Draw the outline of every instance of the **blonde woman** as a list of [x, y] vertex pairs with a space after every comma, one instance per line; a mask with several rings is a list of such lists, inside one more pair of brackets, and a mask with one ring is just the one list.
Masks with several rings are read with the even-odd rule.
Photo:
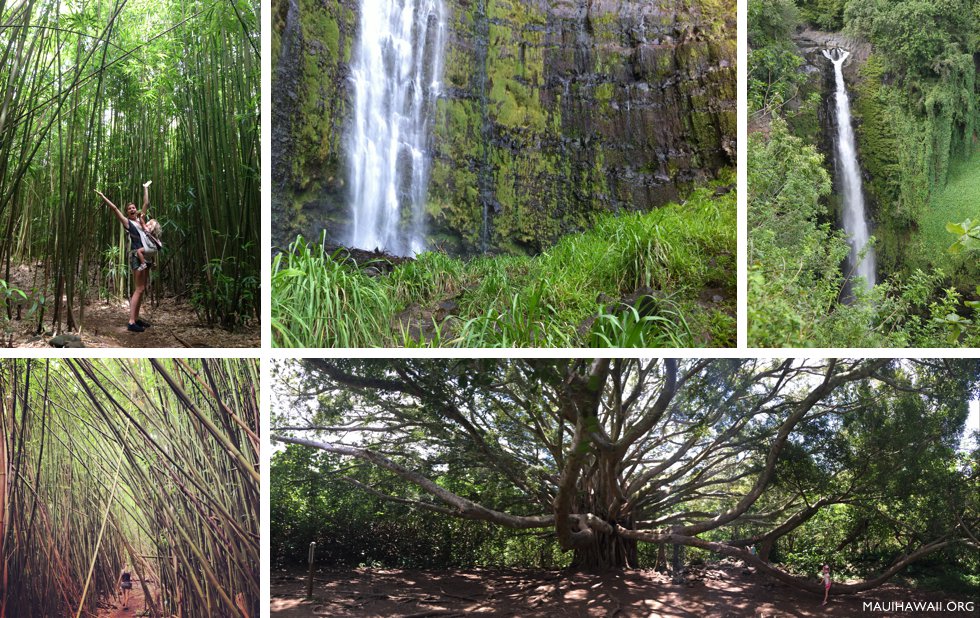
[[137, 210], [135, 203], [128, 203], [125, 214], [100, 191], [95, 191], [111, 209], [129, 235], [130, 239], [130, 265], [134, 273], [135, 288], [130, 300], [130, 311], [127, 329], [133, 332], [143, 332], [150, 324], [141, 320], [139, 315], [144, 293], [149, 281], [149, 267], [140, 268], [141, 262], [136, 252], [143, 248], [141, 233], [142, 229], [140, 218], [145, 215], [149, 202], [148, 188], [152, 181], [147, 181], [143, 186], [144, 199], [142, 211]]

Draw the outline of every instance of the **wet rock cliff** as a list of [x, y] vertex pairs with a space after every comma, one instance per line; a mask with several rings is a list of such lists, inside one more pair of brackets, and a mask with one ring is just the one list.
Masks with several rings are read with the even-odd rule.
[[[735, 0], [446, 0], [450, 12], [443, 94], [439, 101], [432, 148], [434, 156], [429, 192], [430, 241], [458, 254], [486, 251], [538, 251], [564, 234], [588, 227], [594, 213], [605, 210], [650, 209], [671, 200], [695, 183], [714, 177], [722, 167], [734, 164], [736, 127]], [[357, 34], [357, 0], [274, 0], [273, 5], [273, 169], [276, 242], [284, 243], [299, 231], [308, 237], [322, 229], [339, 230], [345, 219], [344, 131], [351, 107], [347, 78], [351, 47]]]

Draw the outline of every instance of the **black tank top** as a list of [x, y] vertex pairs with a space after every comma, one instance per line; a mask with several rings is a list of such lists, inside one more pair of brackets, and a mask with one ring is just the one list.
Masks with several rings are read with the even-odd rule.
[[132, 220], [128, 220], [128, 226], [127, 230], [130, 238], [130, 247], [133, 252], [143, 247], [142, 239], [139, 232], [138, 224]]
[[131, 580], [131, 576], [129, 572], [124, 571], [122, 574], [122, 582], [130, 582]]

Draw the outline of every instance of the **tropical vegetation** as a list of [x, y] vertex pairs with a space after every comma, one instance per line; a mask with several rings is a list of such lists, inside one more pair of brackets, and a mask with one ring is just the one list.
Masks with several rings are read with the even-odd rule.
[[[168, 296], [192, 303], [202, 323], [232, 328], [256, 321], [259, 313], [259, 45], [257, 4], [243, 0], [226, 1], [122, 0], [21, 0], [0, 2], [0, 280], [6, 292], [0, 299], [0, 326], [11, 329], [10, 319], [36, 324], [35, 331], [83, 328], [86, 304], [95, 298], [127, 298], [131, 281], [124, 231], [93, 190], [100, 190], [122, 209], [127, 202], [142, 203], [142, 182], [152, 178], [150, 214], [162, 222], [165, 249], [153, 274], [152, 299]], [[14, 281], [19, 266], [28, 270]]]
[[272, 321], [275, 344], [290, 347], [462, 346], [467, 347], [678, 347], [735, 345], [735, 304], [732, 275], [735, 268], [735, 193], [718, 196], [710, 189], [700, 189], [682, 203], [669, 205], [651, 212], [600, 216], [589, 231], [567, 236], [539, 255], [487, 256], [468, 260], [428, 251], [381, 273], [388, 266], [383, 256], [358, 262], [344, 258], [344, 250], [331, 251], [301, 238], [273, 260]]
[[[749, 5], [749, 97], [751, 135], [749, 141], [749, 344], [754, 346], [883, 347], [980, 346], [980, 327], [975, 311], [980, 295], [980, 269], [974, 253], [962, 250], [973, 221], [980, 217], [980, 85], [976, 68], [980, 55], [980, 4], [972, 0], [929, 2], [918, 0], [750, 0]], [[799, 26], [828, 30], [849, 42], [855, 52], [847, 76], [866, 196], [872, 220], [879, 284], [871, 291], [845, 291], [847, 244], [836, 224], [838, 206], [830, 181], [833, 171], [831, 138], [821, 124], [820, 103], [829, 95], [819, 54], [801, 46]]]
[[866, 591], [896, 577], [918, 585], [975, 595], [980, 589], [979, 429], [967, 420], [970, 402], [980, 394], [980, 367], [975, 360], [587, 359], [356, 359], [308, 359], [273, 365], [275, 412], [272, 417], [271, 548], [275, 567], [305, 566], [309, 542], [316, 542], [318, 564], [326, 568], [407, 568], [526, 567], [616, 571], [666, 567], [666, 555], [675, 555], [674, 571], [693, 563], [730, 557], [799, 589], [824, 593], [812, 574], [829, 561], [835, 571], [834, 595]]

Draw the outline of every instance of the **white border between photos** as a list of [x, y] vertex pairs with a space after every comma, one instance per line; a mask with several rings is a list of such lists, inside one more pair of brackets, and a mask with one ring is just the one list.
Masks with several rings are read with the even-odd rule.
[[260, 289], [261, 305], [260, 418], [260, 573], [260, 618], [269, 618], [271, 598], [270, 589], [271, 580], [270, 519], [271, 490], [270, 481], [271, 442], [269, 438], [271, 398], [270, 378], [271, 322], [271, 216], [271, 108], [271, 3], [260, 2], [261, 73], [260, 82], [260, 124], [261, 138], [260, 142], [261, 248], [261, 282]]
[[747, 0], [739, 0], [737, 10], [737, 133], [736, 159], [737, 179], [736, 183], [737, 223], [737, 245], [736, 249], [737, 263], [736, 300], [737, 348], [744, 348], [747, 344], [747, 275], [745, 266], [747, 262], [747, 122]]
[[630, 358], [669, 357], [697, 358], [786, 357], [818, 358], [829, 357], [875, 358], [979, 358], [980, 350], [943, 348], [905, 349], [860, 348], [762, 349], [747, 347], [747, 171], [746, 167], [747, 145], [747, 2], [738, 0], [737, 17], [737, 287], [737, 348], [600, 349], [596, 348], [568, 349], [503, 348], [499, 349], [409, 349], [405, 348], [345, 349], [338, 348], [308, 349], [273, 348], [271, 336], [271, 293], [269, 284], [271, 273], [271, 132], [271, 3], [260, 2], [261, 54], [261, 77], [260, 81], [261, 179], [261, 348], [201, 348], [23, 349], [0, 349], [1, 358], [260, 358], [261, 453], [260, 462], [260, 528], [261, 532], [260, 605], [262, 618], [270, 617], [270, 486], [269, 481], [271, 444], [269, 438], [271, 393], [269, 361], [304, 358], [581, 358], [607, 355]]

